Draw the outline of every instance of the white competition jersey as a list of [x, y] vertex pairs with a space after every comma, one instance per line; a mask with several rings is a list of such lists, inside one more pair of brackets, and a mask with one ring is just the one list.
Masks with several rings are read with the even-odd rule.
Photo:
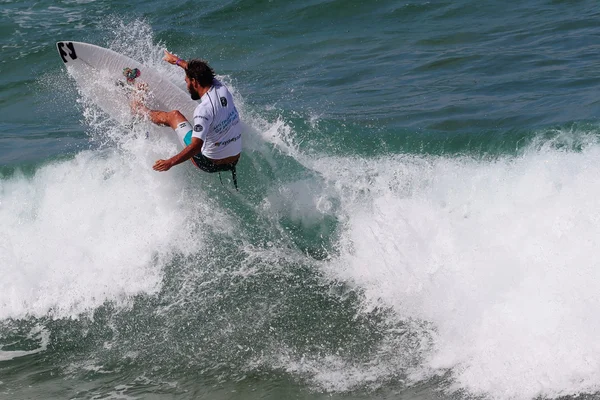
[[233, 97], [227, 88], [219, 81], [215, 79], [210, 90], [201, 97], [200, 103], [196, 108], [194, 112], [193, 131], [192, 136], [202, 139], [204, 142], [202, 149], [202, 154], [211, 159], [221, 159], [236, 155], [240, 153], [242, 149], [241, 132], [242, 129], [238, 112], [234, 104]]

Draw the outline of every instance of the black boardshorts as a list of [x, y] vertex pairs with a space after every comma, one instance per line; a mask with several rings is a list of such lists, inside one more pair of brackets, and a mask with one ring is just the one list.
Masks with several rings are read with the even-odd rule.
[[203, 155], [204, 154], [199, 153], [192, 158], [193, 163], [200, 169], [206, 172], [210, 173], [227, 171], [234, 170], [237, 163], [237, 159], [235, 162], [228, 164], [216, 164], [210, 159]]

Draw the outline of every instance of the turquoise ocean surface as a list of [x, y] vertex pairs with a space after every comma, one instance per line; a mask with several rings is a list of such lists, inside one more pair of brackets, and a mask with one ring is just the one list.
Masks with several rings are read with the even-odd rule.
[[[455, 1], [337, 0], [112, 1], [106, 0], [0, 0], [0, 399], [487, 399], [600, 398], [600, 4], [591, 0]], [[245, 126], [244, 151], [238, 167], [239, 192], [234, 191], [228, 175], [204, 174], [187, 162], [162, 174], [152, 170], [153, 161], [176, 154], [175, 140], [144, 121], [132, 127], [116, 124], [71, 80], [55, 48], [56, 41], [82, 41], [113, 49], [156, 69], [184, 89], [183, 72], [161, 60], [165, 48], [184, 58], [205, 58], [232, 91]]]

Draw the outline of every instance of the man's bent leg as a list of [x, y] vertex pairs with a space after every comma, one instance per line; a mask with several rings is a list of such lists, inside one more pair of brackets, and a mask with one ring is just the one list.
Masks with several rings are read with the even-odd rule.
[[175, 131], [183, 146], [187, 146], [191, 143], [192, 131], [192, 126], [180, 112], [176, 110], [168, 112], [152, 110], [149, 110], [147, 114], [151, 121], [156, 124], [170, 127]]
[[168, 126], [175, 130], [176, 130], [178, 125], [182, 122], [187, 122], [186, 118], [180, 112], [176, 110], [167, 112], [163, 111], [153, 110], [148, 110], [147, 114], [150, 120], [154, 123], [159, 125]]

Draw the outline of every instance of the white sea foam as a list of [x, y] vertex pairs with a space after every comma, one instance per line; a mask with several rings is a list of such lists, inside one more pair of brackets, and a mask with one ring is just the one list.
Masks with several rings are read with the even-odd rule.
[[410, 370], [411, 378], [419, 381], [450, 370], [454, 389], [465, 389], [471, 393], [503, 399], [526, 398], [593, 392], [600, 389], [600, 345], [596, 336], [600, 323], [595, 316], [600, 308], [600, 296], [597, 289], [600, 273], [596, 250], [600, 243], [600, 168], [600, 145], [590, 145], [580, 152], [560, 151], [549, 146], [532, 149], [521, 156], [492, 161], [441, 157], [422, 158], [403, 156], [367, 160], [322, 158], [311, 166], [340, 188], [347, 226], [340, 245], [341, 256], [325, 268], [333, 278], [350, 282], [363, 290], [368, 304], [392, 307], [398, 317], [429, 321], [435, 328], [433, 346], [422, 353], [423, 361], [419, 368]]
[[[263, 131], [263, 139], [323, 177], [325, 183], [302, 194], [292, 211], [300, 216], [315, 213], [318, 199], [335, 192], [341, 207], [325, 212], [335, 212], [344, 229], [338, 245], [340, 256], [324, 264], [323, 271], [334, 280], [343, 280], [357, 287], [365, 295], [365, 312], [381, 306], [391, 308], [399, 321], [423, 321], [411, 327], [422, 337], [421, 345], [411, 348], [394, 339], [362, 365], [337, 355], [309, 359], [291, 356], [284, 348], [279, 359], [270, 361], [276, 367], [303, 376], [319, 388], [331, 391], [347, 391], [362, 387], [376, 388], [403, 375], [410, 381], [420, 382], [438, 375], [451, 376], [450, 389], [496, 399], [521, 399], [593, 393], [600, 390], [600, 344], [595, 336], [600, 324], [595, 316], [600, 307], [597, 283], [600, 278], [600, 267], [595, 250], [600, 244], [600, 147], [595, 132], [557, 131], [550, 140], [541, 135], [522, 155], [492, 159], [458, 157], [399, 155], [369, 159], [354, 157], [309, 156], [299, 151], [286, 124]], [[283, 203], [267, 199], [277, 211]]]
[[152, 293], [160, 288], [161, 268], [173, 252], [186, 253], [199, 250], [199, 240], [192, 240], [193, 226], [188, 220], [197, 208], [186, 203], [186, 189], [176, 172], [160, 175], [150, 172], [151, 160], [128, 159], [121, 153], [112, 151], [100, 152], [85, 152], [79, 154], [72, 160], [54, 163], [43, 167], [30, 179], [19, 175], [0, 183], [0, 241], [2, 249], [0, 256], [0, 318], [16, 318], [30, 315], [41, 316], [51, 311], [54, 315], [73, 315], [101, 304], [106, 300], [114, 300], [143, 292]]

